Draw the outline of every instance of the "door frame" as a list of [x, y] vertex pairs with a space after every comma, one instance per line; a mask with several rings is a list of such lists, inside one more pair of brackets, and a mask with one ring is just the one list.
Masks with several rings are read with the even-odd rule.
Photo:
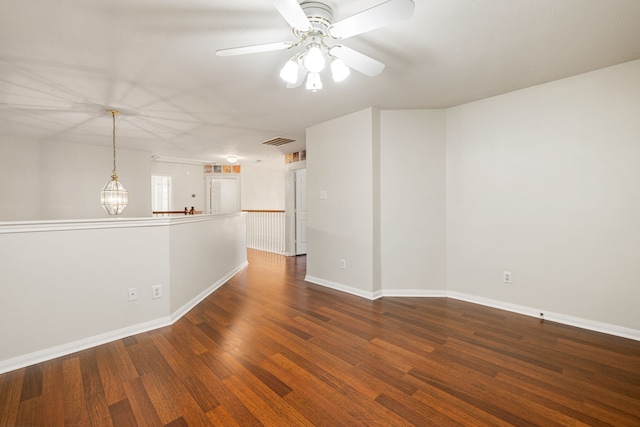
[[212, 209], [211, 202], [212, 204], [211, 195], [211, 184], [213, 180], [219, 180], [224, 179], [231, 180], [235, 180], [237, 188], [237, 205], [238, 213], [241, 209], [241, 184], [239, 176], [229, 176], [209, 175], [205, 175], [205, 185], [206, 201], [205, 212], [208, 214], [213, 214]]
[[288, 165], [287, 174], [285, 185], [285, 255], [290, 256], [296, 256], [296, 228], [295, 205], [295, 174], [297, 170], [306, 169], [306, 161]]

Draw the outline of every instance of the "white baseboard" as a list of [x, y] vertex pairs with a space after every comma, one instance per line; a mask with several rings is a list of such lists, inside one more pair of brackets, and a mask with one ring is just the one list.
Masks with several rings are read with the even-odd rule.
[[[546, 309], [528, 307], [452, 291], [438, 290], [388, 290], [369, 292], [334, 282], [307, 275], [305, 281], [336, 290], [358, 296], [370, 300], [374, 300], [381, 297], [446, 297], [539, 318], [540, 313], [544, 313], [544, 319], [550, 321], [630, 339], [640, 341], [640, 331], [615, 325], [608, 324], [547, 311]], [[134, 335], [171, 325], [182, 317], [198, 304], [240, 271], [249, 265], [246, 261], [233, 270], [169, 316], [138, 324], [57, 346], [9, 359], [0, 362], [0, 374], [63, 356]]]
[[70, 354], [138, 334], [170, 325], [172, 322], [170, 316], [161, 318], [116, 330], [57, 346], [45, 349], [10, 359], [0, 361], [0, 374]]
[[248, 266], [248, 261], [246, 261], [240, 265], [219, 280], [215, 283], [206, 289], [186, 304], [171, 314], [171, 324], [173, 324], [187, 313], [207, 297], [224, 284], [240, 271]]
[[447, 297], [447, 291], [441, 290], [385, 290], [381, 292], [381, 297]]
[[347, 293], [361, 297], [366, 299], [373, 300], [379, 298], [378, 293], [369, 292], [338, 283], [323, 279], [312, 276], [306, 275], [304, 280], [308, 282], [316, 284], [329, 288]]
[[307, 275], [304, 280], [326, 287], [372, 300], [382, 297], [446, 297], [512, 312], [540, 319], [540, 313], [544, 313], [545, 320], [559, 323], [629, 339], [640, 341], [640, 330], [618, 326], [552, 312], [541, 308], [534, 308], [457, 292], [444, 290], [385, 290], [374, 292], [369, 292], [319, 278]]
[[551, 312], [545, 309], [528, 307], [485, 298], [457, 292], [448, 292], [448, 297], [469, 302], [491, 307], [521, 314], [533, 317], [540, 318], [540, 313], [544, 313], [544, 319], [550, 321], [593, 331], [635, 340], [640, 341], [640, 331], [624, 327], [571, 316], [559, 313]]
[[138, 334], [164, 327], [172, 325], [189, 311], [248, 265], [247, 261], [244, 262], [172, 314], [161, 318], [138, 324], [57, 346], [41, 350], [21, 356], [1, 361], [0, 362], [0, 374], [67, 355]]

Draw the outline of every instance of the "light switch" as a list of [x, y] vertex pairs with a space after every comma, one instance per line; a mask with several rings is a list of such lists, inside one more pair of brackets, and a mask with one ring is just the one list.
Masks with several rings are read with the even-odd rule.
[[321, 190], [320, 193], [320, 199], [322, 200], [327, 199], [327, 194], [326, 190]]

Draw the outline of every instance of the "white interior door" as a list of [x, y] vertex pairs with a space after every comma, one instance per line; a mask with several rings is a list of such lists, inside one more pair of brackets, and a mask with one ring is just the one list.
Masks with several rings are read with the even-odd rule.
[[152, 211], [172, 211], [172, 177], [168, 175], [152, 175]]
[[295, 170], [295, 212], [296, 234], [296, 255], [307, 254], [307, 208], [306, 173], [306, 169]]
[[239, 183], [237, 179], [233, 178], [211, 178], [209, 181], [209, 213], [214, 214], [218, 214], [231, 213], [240, 211], [240, 200]]

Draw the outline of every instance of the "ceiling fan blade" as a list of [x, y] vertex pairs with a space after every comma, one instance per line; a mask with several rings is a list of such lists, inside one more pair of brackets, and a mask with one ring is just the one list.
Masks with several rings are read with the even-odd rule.
[[216, 55], [221, 56], [232, 56], [248, 54], [271, 51], [282, 50], [288, 49], [294, 46], [294, 43], [290, 42], [277, 42], [267, 44], [255, 45], [243, 47], [232, 48], [224, 49], [220, 49], [216, 51]]
[[381, 73], [385, 69], [385, 64], [359, 52], [345, 46], [339, 45], [334, 45], [330, 50], [329, 54], [342, 60], [347, 66], [368, 76], [373, 77]]
[[273, 0], [273, 4], [291, 27], [304, 32], [311, 29], [311, 25], [305, 13], [296, 0]]
[[329, 33], [332, 37], [342, 39], [380, 28], [410, 18], [413, 14], [415, 3], [411, 0], [390, 0], [378, 5], [335, 23], [328, 28]]

